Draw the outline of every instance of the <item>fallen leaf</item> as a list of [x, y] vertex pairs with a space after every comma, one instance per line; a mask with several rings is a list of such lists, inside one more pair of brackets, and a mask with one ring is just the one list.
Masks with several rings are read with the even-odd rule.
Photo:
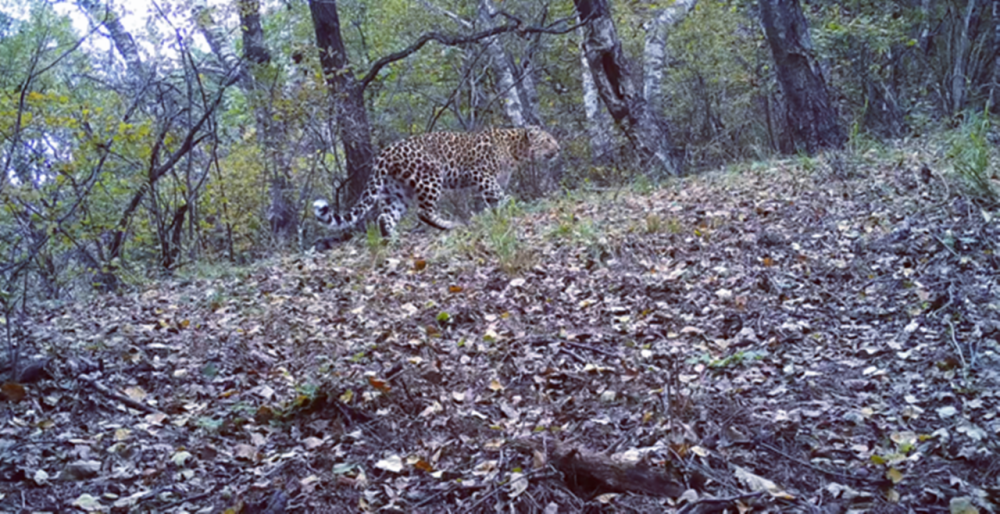
[[373, 387], [384, 393], [388, 393], [392, 388], [384, 381], [376, 378], [372, 376], [368, 376], [367, 379], [369, 384]]
[[248, 444], [238, 444], [234, 447], [233, 454], [239, 460], [243, 460], [252, 462], [256, 462], [258, 459], [258, 451], [256, 447]]
[[36, 485], [42, 486], [47, 485], [50, 477], [48, 473], [41, 469], [38, 469], [34, 474], [32, 478]]
[[950, 499], [949, 508], [951, 514], [979, 514], [979, 509], [973, 505], [969, 497], [958, 497]]
[[400, 473], [403, 468], [403, 459], [398, 455], [393, 455], [389, 457], [376, 462], [375, 467], [381, 469], [395, 473]]
[[140, 402], [145, 399], [147, 395], [146, 391], [142, 388], [138, 386], [131, 386], [124, 389], [127, 396], [135, 401]]
[[512, 499], [515, 498], [527, 490], [529, 484], [527, 478], [521, 473], [513, 472], [511, 475], [509, 486], [510, 491], [508, 496]]
[[99, 510], [103, 511], [105, 508], [98, 499], [88, 494], [81, 494], [77, 499], [72, 502], [72, 505], [89, 512]]
[[182, 450], [174, 453], [171, 457], [171, 459], [176, 466], [180, 467], [184, 467], [188, 459], [192, 457], [191, 453], [187, 451]]
[[26, 394], [25, 388], [21, 384], [13, 382], [5, 382], [0, 388], [0, 395], [2, 395], [5, 400], [12, 402], [18, 402], [25, 398]]
[[734, 476], [748, 487], [751, 491], [765, 491], [776, 498], [790, 500], [794, 499], [794, 497], [781, 489], [772, 481], [763, 477], [750, 472], [743, 467], [735, 466]]
[[94, 460], [79, 460], [67, 464], [63, 469], [59, 476], [60, 480], [71, 481], [85, 480], [97, 476], [101, 468], [101, 462]]

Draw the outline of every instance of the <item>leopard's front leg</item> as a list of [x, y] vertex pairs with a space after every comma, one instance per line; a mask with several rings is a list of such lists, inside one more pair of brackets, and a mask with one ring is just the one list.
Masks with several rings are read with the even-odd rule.
[[492, 208], [495, 208], [502, 203], [506, 203], [510, 198], [500, 185], [495, 177], [491, 177], [483, 180], [479, 185], [480, 193], [488, 206]]

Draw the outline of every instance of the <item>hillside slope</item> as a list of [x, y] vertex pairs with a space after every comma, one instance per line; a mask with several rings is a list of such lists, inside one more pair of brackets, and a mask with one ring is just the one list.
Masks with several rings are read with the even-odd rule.
[[570, 195], [524, 211], [482, 215], [469, 227], [449, 232], [411, 231], [389, 246], [352, 242], [323, 253], [306, 253], [216, 278], [171, 281], [149, 289], [33, 313], [21, 340], [40, 356], [49, 356], [48, 376], [24, 385], [25, 398], [8, 404], [0, 443], [0, 509], [141, 511], [334, 512], [382, 509], [401, 512], [663, 512], [719, 508], [814, 512], [936, 510], [966, 506], [992, 510], [1000, 500], [1000, 417], [1000, 213], [978, 207], [916, 153], [900, 152], [890, 159], [776, 161], [677, 181], [654, 191]]

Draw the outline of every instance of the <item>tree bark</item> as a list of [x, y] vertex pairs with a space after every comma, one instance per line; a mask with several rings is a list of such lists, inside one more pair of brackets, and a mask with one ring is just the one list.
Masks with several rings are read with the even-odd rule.
[[122, 24], [118, 16], [107, 7], [103, 6], [95, 0], [78, 0], [79, 4], [87, 10], [95, 21], [104, 25], [108, 30], [115, 47], [126, 63], [130, 81], [134, 84], [143, 84], [147, 79], [147, 71], [142, 61], [134, 40]]
[[636, 84], [623, 51], [611, 17], [608, 0], [574, 0], [580, 20], [590, 20], [584, 28], [584, 49], [597, 91], [612, 117], [634, 147], [640, 159], [670, 174], [678, 174], [680, 166], [673, 156], [673, 148], [668, 127], [655, 113], [649, 111], [649, 107]]
[[249, 72], [243, 74], [250, 79], [244, 81], [244, 92], [253, 107], [257, 132], [257, 142], [264, 155], [264, 169], [268, 182], [270, 201], [267, 216], [272, 235], [282, 240], [297, 232], [297, 222], [296, 209], [288, 198], [288, 187], [287, 166], [284, 159], [285, 142], [278, 125], [274, 120], [273, 99], [266, 77], [271, 61], [271, 55], [266, 46], [260, 18], [260, 0], [237, 0], [241, 28], [244, 56], [249, 65]]
[[[527, 67], [519, 77], [514, 72], [514, 66], [498, 37], [494, 35], [486, 38], [481, 42], [489, 59], [496, 82], [496, 94], [501, 100], [505, 116], [510, 124], [517, 127], [540, 124], [536, 111], [530, 101], [537, 103], [537, 94], [533, 90], [533, 80]], [[465, 29], [473, 30], [477, 24], [484, 28], [491, 28], [495, 26], [494, 17], [499, 13], [491, 0], [479, 0], [475, 24], [454, 13], [440, 7], [427, 0], [421, 0], [421, 4], [446, 16]]]
[[918, 42], [920, 48], [925, 55], [929, 54], [932, 43], [932, 38], [930, 26], [931, 4], [931, 0], [921, 0], [921, 4], [920, 11], [922, 16], [920, 36]]
[[[205, 38], [224, 71], [228, 74], [237, 71], [241, 88], [253, 110], [255, 123], [257, 144], [264, 156], [264, 176], [266, 177], [270, 203], [267, 214], [272, 234], [282, 239], [295, 232], [297, 222], [296, 209], [288, 199], [288, 180], [284, 156], [285, 140], [273, 118], [270, 88], [265, 85], [262, 76], [271, 59], [270, 54], [265, 44], [263, 29], [260, 22], [259, 5], [258, 0], [238, 0], [238, 6], [246, 65], [241, 64], [226, 40], [226, 36], [212, 18], [210, 10], [202, 0], [192, 9], [199, 31]], [[230, 224], [231, 220], [226, 219], [225, 224]]]
[[969, 33], [970, 25], [976, 5], [976, 0], [968, 0], [967, 10], [963, 20], [962, 28], [956, 52], [953, 58], [954, 62], [954, 66], [952, 76], [952, 107], [953, 113], [958, 113], [965, 105], [966, 89], [966, 70], [967, 56], [969, 44]]
[[682, 20], [697, 4], [697, 0], [677, 0], [672, 6], [663, 9], [651, 20], [645, 24], [643, 28], [646, 33], [643, 52], [644, 62], [643, 96], [649, 105], [651, 112], [661, 113], [664, 104], [662, 91], [663, 71], [667, 62], [666, 47], [666, 39], [669, 28]]
[[612, 138], [608, 128], [613, 122], [607, 112], [601, 109], [600, 100], [586, 54], [582, 46], [580, 55], [581, 61], [583, 98], [587, 130], [590, 142], [591, 161], [597, 165], [608, 165], [612, 159]]
[[992, 47], [994, 58], [994, 66], [992, 74], [992, 82], [990, 88], [989, 104], [988, 110], [992, 112], [996, 109], [997, 102], [1000, 98], [998, 98], [998, 88], [1000, 88], [1000, 0], [992, 0], [992, 18], [994, 26], [994, 32], [992, 42]]
[[841, 148], [846, 141], [846, 136], [839, 124], [817, 61], [815, 57], [807, 23], [798, 0], [760, 0], [760, 7], [762, 24], [776, 64], [776, 73], [785, 98], [786, 115], [795, 146], [804, 145], [806, 151], [812, 153], [822, 147]]
[[199, 31], [206, 40], [210, 48], [222, 67], [223, 73], [227, 75], [233, 72], [236, 68], [240, 68], [239, 73], [243, 90], [249, 90], [249, 75], [244, 67], [240, 66], [239, 58], [235, 54], [228, 43], [224, 30], [214, 20], [211, 13], [204, 0], [199, 0], [192, 8], [192, 13]]
[[363, 96], [364, 88], [357, 80], [349, 63], [346, 49], [341, 36], [336, 0], [310, 0], [309, 4], [320, 54], [320, 61], [328, 87], [334, 98], [336, 119], [346, 158], [347, 173], [349, 178], [348, 195], [348, 202], [353, 203], [360, 195], [369, 177], [374, 157], [374, 153], [370, 138], [370, 128]]
[[[492, 67], [496, 76], [497, 86], [497, 94], [503, 98], [504, 111], [510, 123], [516, 127], [522, 127], [526, 125], [526, 115], [521, 93], [510, 66], [507, 55], [497, 37], [493, 36], [485, 39], [483, 43], [490, 58]], [[485, 27], [491, 27], [493, 23], [492, 18], [496, 13], [496, 9], [493, 5], [491, 0], [480, 0], [478, 8], [478, 22]]]

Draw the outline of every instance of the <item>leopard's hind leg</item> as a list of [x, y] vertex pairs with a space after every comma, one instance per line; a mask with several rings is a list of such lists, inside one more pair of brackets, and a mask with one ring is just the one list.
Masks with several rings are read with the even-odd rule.
[[384, 196], [379, 200], [377, 221], [380, 231], [383, 237], [389, 237], [395, 232], [395, 228], [408, 209], [409, 195], [407, 189], [396, 180], [389, 180], [386, 184]]
[[440, 174], [437, 170], [431, 170], [423, 176], [427, 179], [422, 183], [416, 185], [417, 214], [419, 219], [431, 226], [443, 230], [449, 230], [460, 225], [459, 223], [448, 221], [440, 217], [437, 211], [438, 203], [441, 193], [442, 185]]

